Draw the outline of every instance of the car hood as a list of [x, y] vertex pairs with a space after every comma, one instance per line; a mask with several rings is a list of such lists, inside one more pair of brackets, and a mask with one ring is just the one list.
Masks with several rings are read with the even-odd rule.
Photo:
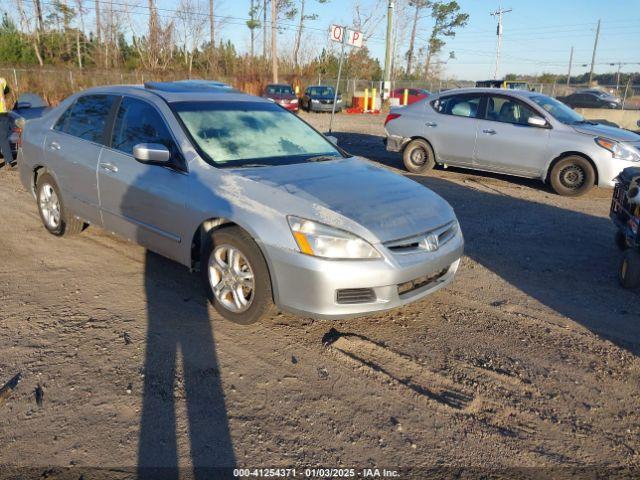
[[627, 130], [600, 124], [593, 125], [591, 124], [581, 124], [579, 125], [572, 125], [573, 129], [580, 133], [596, 136], [603, 136], [612, 140], [624, 142], [636, 142], [640, 141], [640, 135]]
[[[450, 205], [438, 195], [420, 184], [368, 161], [356, 158], [349, 158], [333, 161], [233, 170], [239, 175], [289, 194], [310, 203], [313, 211], [319, 213], [311, 219], [338, 227], [343, 226], [342, 217], [355, 222], [369, 231], [381, 242], [385, 242], [415, 235], [443, 225], [456, 218]], [[326, 215], [332, 212], [339, 215]]]
[[276, 100], [292, 100], [297, 98], [296, 95], [292, 94], [265, 94], [265, 98], [268, 98]]

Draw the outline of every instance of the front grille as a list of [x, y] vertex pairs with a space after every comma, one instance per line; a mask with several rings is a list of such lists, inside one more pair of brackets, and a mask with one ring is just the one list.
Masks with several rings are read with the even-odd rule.
[[349, 304], [370, 303], [375, 301], [376, 297], [375, 293], [372, 289], [368, 288], [357, 288], [353, 289], [341, 289], [337, 291], [337, 303], [342, 304]]
[[422, 276], [410, 281], [402, 283], [398, 285], [398, 292], [399, 296], [402, 296], [412, 292], [422, 287], [437, 281], [447, 273], [448, 268], [446, 268], [433, 275], [428, 275]]
[[437, 239], [437, 248], [439, 248], [454, 237], [457, 232], [458, 226], [457, 222], [454, 221], [430, 231], [414, 236], [402, 239], [391, 241], [384, 244], [389, 250], [395, 253], [413, 253], [419, 250], [428, 250], [425, 240], [429, 235], [436, 235]]
[[332, 104], [333, 102], [333, 100], [329, 99], [321, 99], [320, 102], [324, 104]]

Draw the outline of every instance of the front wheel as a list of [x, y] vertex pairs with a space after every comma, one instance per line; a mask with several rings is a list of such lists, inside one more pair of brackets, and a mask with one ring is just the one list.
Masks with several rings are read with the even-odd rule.
[[403, 162], [407, 170], [412, 173], [423, 173], [432, 169], [435, 165], [435, 155], [433, 150], [429, 143], [421, 139], [415, 139], [408, 143], [403, 152]]
[[586, 193], [595, 185], [595, 171], [592, 165], [586, 158], [576, 155], [572, 155], [564, 158], [557, 162], [552, 169], [550, 175], [550, 182], [553, 189], [557, 194], [564, 196], [578, 196]]
[[625, 251], [620, 262], [619, 277], [620, 284], [625, 288], [630, 289], [634, 289], [640, 286], [640, 253], [635, 250], [630, 249]]
[[248, 233], [235, 225], [214, 230], [205, 245], [201, 271], [208, 298], [218, 313], [225, 318], [239, 324], [252, 324], [271, 314], [274, 309], [269, 271], [264, 258], [258, 246]]
[[41, 220], [48, 232], [56, 236], [65, 236], [80, 233], [84, 227], [84, 222], [76, 217], [69, 214], [64, 207], [58, 186], [52, 176], [46, 173], [38, 177], [36, 189], [36, 195], [38, 208]]

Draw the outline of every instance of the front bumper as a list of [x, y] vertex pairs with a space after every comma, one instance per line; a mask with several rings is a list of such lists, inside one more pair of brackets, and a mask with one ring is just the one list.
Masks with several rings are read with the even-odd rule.
[[[452, 282], [460, 262], [464, 246], [463, 235], [459, 232], [435, 252], [423, 252], [413, 255], [391, 255], [381, 246], [376, 246], [387, 258], [376, 260], [331, 260], [321, 259], [278, 247], [262, 245], [269, 264], [274, 290], [275, 301], [279, 308], [303, 316], [326, 319], [348, 318], [391, 309], [419, 300]], [[361, 303], [338, 303], [338, 291], [347, 289], [372, 289], [375, 298]], [[405, 293], [399, 293], [399, 285], [426, 277], [433, 280]]]
[[[333, 108], [333, 103], [317, 103], [311, 102], [310, 105], [310, 109], [313, 111], [327, 112], [331, 112]], [[336, 111], [340, 110], [341, 109], [343, 105], [341, 101], [336, 102]]]
[[628, 167], [640, 167], [640, 162], [635, 162], [615, 159], [609, 156], [604, 160], [596, 161], [596, 165], [598, 172], [598, 187], [605, 188], [611, 188], [615, 187], [615, 178], [619, 175], [621, 171]]
[[299, 109], [299, 103], [284, 103], [278, 102], [279, 105], [288, 110], [293, 112], [297, 112]]
[[386, 150], [392, 152], [401, 152], [408, 140], [404, 137], [396, 135], [390, 135], [389, 133], [385, 139]]

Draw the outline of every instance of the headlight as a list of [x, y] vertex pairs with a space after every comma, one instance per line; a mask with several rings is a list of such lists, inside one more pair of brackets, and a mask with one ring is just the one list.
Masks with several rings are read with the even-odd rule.
[[314, 103], [319, 103], [319, 100], [317, 99], [311, 99], [311, 102]]
[[289, 216], [288, 221], [293, 235], [301, 253], [313, 256], [334, 259], [372, 259], [381, 257], [378, 251], [366, 241], [348, 232], [319, 223], [293, 216]]
[[296, 104], [298, 103], [298, 99], [293, 99], [289, 102], [292, 104]]
[[640, 162], [640, 152], [634, 148], [625, 144], [602, 137], [596, 137], [594, 140], [599, 146], [611, 152], [613, 158], [627, 161]]

